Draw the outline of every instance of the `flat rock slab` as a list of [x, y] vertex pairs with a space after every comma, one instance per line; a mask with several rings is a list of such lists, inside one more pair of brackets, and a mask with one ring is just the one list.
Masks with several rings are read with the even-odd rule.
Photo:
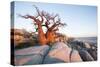
[[73, 50], [73, 51], [70, 57], [70, 54], [72, 50], [69, 46], [68, 48], [68, 45], [64, 43], [60, 42], [58, 42], [54, 44], [51, 48], [48, 54], [45, 58], [43, 63], [45, 64], [58, 63], [62, 63], [75, 62], [81, 62], [82, 60], [78, 52], [79, 51]]
[[45, 53], [46, 55], [49, 49], [49, 46], [45, 45], [43, 46], [36, 46], [22, 49], [18, 50], [15, 51], [15, 65], [29, 65], [27, 64], [31, 65], [36, 64], [41, 64], [45, 55]]
[[71, 49], [72, 48], [70, 48], [65, 44], [61, 42], [58, 42], [54, 44], [51, 48], [47, 56], [46, 56], [44, 60], [44, 64], [57, 63], [66, 62], [70, 62], [69, 56]]

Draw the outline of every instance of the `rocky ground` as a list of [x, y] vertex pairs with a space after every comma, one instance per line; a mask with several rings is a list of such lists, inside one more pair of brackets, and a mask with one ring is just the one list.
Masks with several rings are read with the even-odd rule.
[[71, 41], [67, 43], [59, 42], [54, 43], [52, 46], [45, 45], [43, 46], [33, 46], [26, 48], [15, 50], [15, 60], [14, 58], [15, 62], [15, 65], [29, 65], [40, 64], [44, 64], [59, 63], [63, 63], [76, 62], [91, 61], [96, 61], [97, 59], [97, 46], [87, 43], [79, 41]]

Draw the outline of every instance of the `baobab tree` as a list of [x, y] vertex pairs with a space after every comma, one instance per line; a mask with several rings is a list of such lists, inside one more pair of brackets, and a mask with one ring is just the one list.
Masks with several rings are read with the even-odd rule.
[[[35, 8], [37, 13], [35, 16], [30, 15], [26, 15], [22, 16], [23, 15], [18, 15], [26, 19], [32, 19], [33, 20], [33, 24], [36, 25], [37, 25], [37, 29], [36, 29], [38, 33], [38, 40], [41, 45], [46, 45], [47, 43], [51, 43], [55, 41], [55, 39], [57, 36], [56, 35], [56, 31], [58, 31], [60, 26], [62, 26], [67, 25], [65, 23], [61, 23], [61, 20], [58, 14], [54, 14], [56, 15], [52, 14], [48, 13], [49, 12], [41, 11], [37, 8], [39, 7], [37, 7], [34, 5]], [[45, 26], [47, 30], [46, 29], [46, 33], [45, 34], [42, 27]]]

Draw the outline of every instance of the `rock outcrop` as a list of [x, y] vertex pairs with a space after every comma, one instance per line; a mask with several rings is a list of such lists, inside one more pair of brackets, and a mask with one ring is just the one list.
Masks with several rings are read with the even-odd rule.
[[96, 49], [92, 49], [90, 46], [91, 46], [90, 44], [86, 44], [81, 42], [75, 41], [72, 42], [68, 44], [68, 43], [66, 44], [62, 42], [57, 42], [50, 46], [46, 45], [42, 46], [35, 46], [27, 48], [15, 50], [15, 65], [26, 65], [41, 64], [47, 64], [58, 63], [62, 63], [75, 62], [90, 61], [91, 61], [97, 60], [97, 51]]
[[94, 45], [90, 43], [79, 41], [73, 41], [69, 43], [70, 47], [78, 51], [80, 55], [84, 62], [85, 61], [90, 61], [97, 60], [97, 48], [95, 44]]
[[82, 62], [83, 61], [78, 51], [77, 50], [73, 50], [70, 56], [72, 56], [70, 58], [70, 62]]
[[71, 51], [72, 49], [62, 42], [58, 42], [54, 44], [51, 48], [48, 54], [45, 58], [43, 63], [48, 64], [53, 63], [66, 62], [64, 63], [69, 62], [77, 62], [82, 61], [82, 60], [77, 51], [75, 50], [74, 49], [71, 55]]
[[93, 57], [85, 50], [79, 50], [79, 53], [81, 57], [83, 60], [84, 61], [94, 61]]
[[97, 60], [97, 49], [89, 49], [86, 51], [88, 51], [91, 56], [92, 56], [94, 60]]
[[44, 46], [36, 46], [23, 49], [17, 50], [15, 52], [15, 65], [27, 65], [30, 64], [28, 65], [37, 64], [42, 64], [44, 57], [48, 52], [49, 48], [50, 47], [46, 45]]

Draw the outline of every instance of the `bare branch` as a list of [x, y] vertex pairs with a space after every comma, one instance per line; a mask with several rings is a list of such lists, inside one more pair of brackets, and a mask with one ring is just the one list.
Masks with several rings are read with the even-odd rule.
[[52, 31], [55, 31], [60, 30], [58, 28], [57, 26], [57, 28]]
[[36, 18], [34, 16], [28, 15], [23, 15], [25, 16], [19, 15], [21, 17], [26, 19], [30, 19], [29, 18], [34, 20], [36, 23]]
[[38, 14], [38, 16], [40, 16], [42, 20], [41, 21], [43, 24], [43, 20], [44, 20], [40, 10], [39, 10], [37, 6], [33, 5], [35, 7]]
[[40, 12], [37, 6], [33, 5], [35, 8], [38, 14], [39, 16], [40, 14]]
[[50, 19], [49, 13], [47, 13], [44, 11], [41, 12], [41, 13], [44, 18], [46, 19], [45, 24], [45, 25], [47, 28], [48, 30], [49, 26], [50, 22], [49, 23]]
[[50, 18], [54, 20], [57, 16], [58, 16], [60, 15], [56, 14]]

